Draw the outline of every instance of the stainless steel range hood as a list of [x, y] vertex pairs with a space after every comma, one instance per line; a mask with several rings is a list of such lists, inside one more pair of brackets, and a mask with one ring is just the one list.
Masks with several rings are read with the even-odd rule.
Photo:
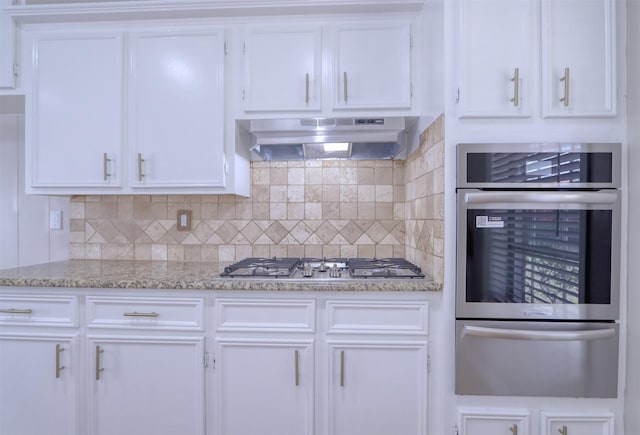
[[293, 119], [259, 119], [249, 121], [249, 132], [251, 136], [252, 159], [273, 161], [280, 160], [337, 159], [367, 160], [374, 159], [391, 159], [402, 158], [407, 144], [407, 131], [414, 123], [416, 118], [398, 117], [369, 117], [365, 118], [315, 118]]

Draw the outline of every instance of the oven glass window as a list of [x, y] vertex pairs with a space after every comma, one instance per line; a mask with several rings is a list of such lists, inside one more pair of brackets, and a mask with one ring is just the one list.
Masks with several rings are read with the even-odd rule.
[[466, 302], [497, 302], [551, 304], [609, 304], [611, 297], [612, 210], [471, 209], [467, 211]]
[[566, 153], [468, 153], [467, 158], [467, 181], [483, 183], [612, 183], [612, 153], [604, 152], [576, 153]]

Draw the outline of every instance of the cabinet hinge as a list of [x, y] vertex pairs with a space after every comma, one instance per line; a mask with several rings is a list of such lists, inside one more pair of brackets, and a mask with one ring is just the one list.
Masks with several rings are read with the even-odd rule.
[[16, 63], [14, 63], [13, 66], [13, 75], [16, 77], [20, 76], [19, 75], [20, 69], [18, 64]]
[[427, 373], [431, 373], [431, 358], [429, 354], [427, 356]]
[[413, 35], [411, 34], [409, 35], [410, 43], [410, 49], [413, 49]]
[[459, 433], [458, 426], [456, 425], [454, 425], [453, 430], [454, 435], [459, 435]]
[[245, 98], [245, 89], [243, 89], [242, 92], [242, 99], [244, 102]]
[[243, 42], [243, 55], [247, 54], [246, 53], [246, 42]]
[[209, 364], [208, 362], [209, 356], [208, 352], [206, 351], [204, 352], [203, 361], [203, 365], [205, 369], [208, 368]]
[[460, 101], [460, 88], [458, 87], [456, 92], [455, 103], [459, 103]]

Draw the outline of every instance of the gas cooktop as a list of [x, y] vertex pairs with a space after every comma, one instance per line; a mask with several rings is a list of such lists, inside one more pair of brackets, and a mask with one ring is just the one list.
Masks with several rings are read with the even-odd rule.
[[313, 279], [393, 278], [425, 278], [420, 268], [402, 258], [302, 258], [268, 258], [250, 257], [226, 267], [221, 277], [240, 278]]

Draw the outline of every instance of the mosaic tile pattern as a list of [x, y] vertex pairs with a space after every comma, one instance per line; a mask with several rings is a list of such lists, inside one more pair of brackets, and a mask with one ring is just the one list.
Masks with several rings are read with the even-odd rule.
[[[307, 257], [405, 257], [418, 265], [437, 282], [443, 283], [444, 230], [443, 226], [444, 144], [444, 121], [441, 116], [423, 133], [420, 148], [405, 161], [319, 161], [297, 162], [253, 162], [251, 166], [252, 190], [250, 199], [230, 195], [164, 195], [76, 196], [71, 199], [70, 240], [70, 259], [233, 262], [249, 256], [269, 257], [278, 256]], [[176, 226], [177, 210], [192, 210], [192, 231], [177, 231]]]
[[[404, 169], [401, 161], [315, 161], [311, 162], [252, 162], [252, 198], [244, 198], [228, 195], [76, 196], [71, 201], [71, 236], [70, 255], [72, 259], [115, 259], [201, 261], [234, 261], [249, 256], [348, 256], [379, 257], [404, 256]], [[192, 228], [190, 232], [177, 231], [176, 226], [177, 210], [192, 210]]]

